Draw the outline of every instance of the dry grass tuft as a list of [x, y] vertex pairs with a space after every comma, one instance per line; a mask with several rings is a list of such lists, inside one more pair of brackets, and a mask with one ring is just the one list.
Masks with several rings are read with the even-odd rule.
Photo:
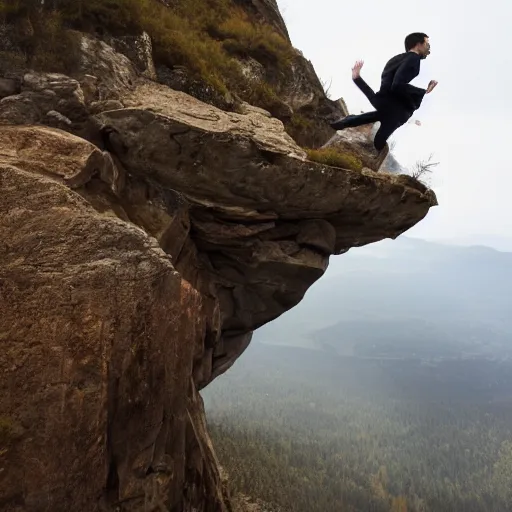
[[337, 167], [357, 171], [361, 171], [363, 167], [363, 164], [361, 160], [355, 156], [349, 153], [344, 153], [338, 150], [331, 148], [327, 148], [323, 149], [308, 149], [306, 150], [309, 160], [334, 167]]

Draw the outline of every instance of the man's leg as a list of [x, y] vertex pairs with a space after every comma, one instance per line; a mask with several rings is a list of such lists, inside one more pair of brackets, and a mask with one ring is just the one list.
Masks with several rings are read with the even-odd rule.
[[395, 116], [383, 115], [381, 119], [381, 125], [378, 130], [375, 136], [374, 141], [374, 147], [380, 152], [385, 146], [387, 141], [392, 134], [400, 127], [407, 122], [410, 116], [407, 117], [407, 115]]
[[363, 65], [363, 61], [357, 61], [352, 69], [352, 78], [357, 87], [361, 90], [376, 110], [376, 111], [367, 113], [357, 116], [349, 115], [340, 120], [330, 123], [331, 127], [336, 130], [341, 130], [345, 128], [360, 126], [366, 124], [372, 124], [380, 120], [380, 105], [376, 94], [360, 75], [360, 72]]
[[380, 115], [378, 111], [370, 112], [358, 115], [350, 115], [340, 120], [330, 124], [331, 127], [336, 130], [342, 130], [346, 128], [350, 128], [359, 126], [367, 124], [372, 124], [380, 120]]

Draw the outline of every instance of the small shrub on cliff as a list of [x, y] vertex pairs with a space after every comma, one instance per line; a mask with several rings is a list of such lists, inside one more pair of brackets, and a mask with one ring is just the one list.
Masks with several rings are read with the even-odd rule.
[[357, 171], [361, 171], [363, 167], [362, 160], [351, 154], [342, 152], [332, 148], [326, 148], [324, 149], [308, 149], [306, 150], [309, 160], [334, 167], [338, 167]]
[[22, 68], [27, 65], [37, 70], [64, 72], [68, 71], [75, 67], [79, 58], [79, 38], [75, 32], [66, 29], [64, 25], [64, 16], [58, 9], [46, 10], [39, 0], [18, 0], [11, 3], [4, 0], [0, 0], [0, 21], [7, 29], [2, 45], [4, 49], [2, 56], [5, 60], [4, 66], [10, 70]]
[[267, 110], [276, 117], [279, 117], [278, 112], [282, 102], [279, 97], [277, 92], [271, 84], [264, 80], [254, 80], [249, 83], [249, 87], [244, 90], [241, 95], [245, 101], [251, 104], [259, 106]]
[[241, 57], [251, 57], [264, 64], [269, 63], [281, 67], [289, 65], [293, 56], [293, 50], [289, 43], [280, 35], [273, 30], [270, 26], [251, 22], [242, 10], [238, 9], [232, 12], [231, 16], [217, 27], [215, 27], [213, 35], [223, 39], [223, 46], [229, 53], [237, 55]]
[[64, 28], [61, 14], [57, 11], [52, 11], [45, 16], [34, 20], [33, 25], [36, 36], [32, 45], [33, 51], [28, 60], [31, 66], [36, 69], [63, 72], [71, 71], [78, 65], [80, 57], [80, 35], [74, 31], [70, 30]]
[[297, 129], [306, 129], [311, 127], [312, 123], [312, 121], [300, 114], [294, 113], [291, 118], [290, 120], [290, 124], [292, 128]]
[[431, 154], [427, 160], [418, 160], [415, 164], [411, 171], [411, 176], [419, 181], [425, 185], [427, 185], [429, 181], [428, 177], [432, 174], [433, 168], [440, 164], [437, 162], [432, 162], [433, 154]]

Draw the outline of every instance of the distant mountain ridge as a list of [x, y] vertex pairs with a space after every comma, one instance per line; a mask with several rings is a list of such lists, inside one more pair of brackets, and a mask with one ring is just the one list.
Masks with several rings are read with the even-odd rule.
[[475, 246], [482, 246], [489, 247], [502, 252], [512, 252], [512, 236], [490, 235], [479, 234], [481, 235], [464, 236], [449, 238], [434, 239], [431, 241], [435, 242], [453, 245], [470, 247]]
[[258, 330], [255, 335], [256, 339], [270, 343], [300, 346], [332, 351], [340, 354], [379, 357], [417, 357], [430, 359], [451, 357], [506, 357], [512, 353], [512, 331], [510, 287], [512, 280], [512, 254], [483, 246], [467, 247], [436, 243], [402, 236], [398, 240], [388, 240], [349, 251], [343, 259], [333, 258], [324, 278], [311, 288], [301, 304], [279, 319]]

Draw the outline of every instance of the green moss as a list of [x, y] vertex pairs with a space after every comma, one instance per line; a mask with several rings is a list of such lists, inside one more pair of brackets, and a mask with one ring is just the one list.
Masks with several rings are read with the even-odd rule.
[[308, 149], [306, 150], [309, 160], [330, 166], [343, 168], [357, 171], [361, 171], [363, 167], [362, 161], [357, 157], [349, 153], [345, 153], [332, 148], [327, 148], [323, 149]]

